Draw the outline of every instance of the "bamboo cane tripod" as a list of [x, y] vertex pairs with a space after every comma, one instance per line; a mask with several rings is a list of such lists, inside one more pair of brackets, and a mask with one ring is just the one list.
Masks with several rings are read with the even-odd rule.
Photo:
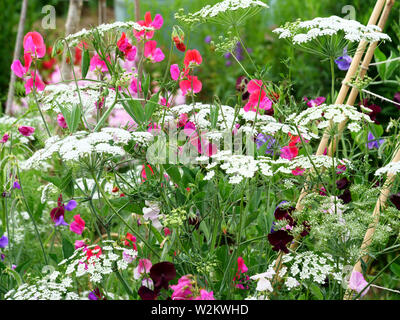
[[[359, 44], [346, 75], [338, 95], [334, 104], [343, 104], [350, 88], [349, 83], [354, 76], [356, 74], [368, 43], [367, 41], [362, 40]], [[395, 0], [377, 0], [367, 25], [376, 25], [379, 18], [378, 26], [383, 30], [390, 12], [394, 4]], [[339, 125], [337, 134], [331, 142], [328, 149], [328, 145], [330, 138], [330, 133], [333, 128], [333, 124], [332, 120], [324, 132], [317, 150], [316, 155], [322, 155], [327, 148], [328, 150], [328, 155], [332, 157], [337, 144], [337, 140], [343, 132], [347, 122], [346, 120], [339, 124]], [[376, 42], [370, 44], [361, 66], [361, 70], [359, 75], [361, 79], [365, 76], [373, 56], [378, 43]], [[308, 193], [308, 187], [305, 185], [302, 190], [296, 205], [296, 210], [302, 210], [303, 206], [301, 202]], [[282, 259], [284, 252], [280, 251], [277, 258], [275, 266], [276, 274], [276, 279], [279, 280], [278, 273], [282, 265]], [[358, 90], [353, 87], [347, 100], [347, 104], [353, 105], [358, 94]], [[295, 250], [298, 246], [300, 238], [296, 238], [290, 247], [291, 250]], [[387, 194], [385, 200], [383, 197], [379, 200], [386, 202]], [[398, 153], [400, 159], [400, 150]]]

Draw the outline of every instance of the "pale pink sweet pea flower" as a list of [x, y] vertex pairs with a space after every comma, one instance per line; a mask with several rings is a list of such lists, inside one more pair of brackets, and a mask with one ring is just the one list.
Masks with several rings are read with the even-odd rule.
[[27, 126], [20, 126], [18, 129], [19, 132], [24, 136], [30, 136], [34, 133], [35, 129], [35, 128]]
[[85, 222], [80, 216], [80, 214], [74, 216], [74, 220], [70, 225], [70, 230], [75, 233], [81, 235], [85, 227]]
[[165, 56], [160, 48], [157, 48], [157, 42], [153, 40], [151, 40], [145, 43], [144, 53], [144, 56], [149, 59], [152, 63], [160, 62], [160, 61], [164, 60]]
[[180, 75], [180, 70], [178, 64], [173, 64], [172, 66], [171, 64], [170, 70], [171, 78], [175, 81], [179, 79]]
[[[349, 283], [349, 288], [359, 293], [368, 285], [368, 282], [366, 281], [361, 273], [357, 271], [353, 271], [350, 278]], [[367, 289], [362, 292], [361, 296], [363, 296], [368, 292], [369, 288], [369, 286]]]
[[136, 279], [136, 280], [140, 278], [142, 274], [149, 273], [152, 266], [152, 264], [150, 260], [148, 259], [139, 259], [139, 261], [138, 265], [134, 270], [134, 279]]
[[57, 116], [57, 121], [60, 127], [64, 128], [64, 129], [68, 127], [65, 119], [62, 113], [59, 113]]

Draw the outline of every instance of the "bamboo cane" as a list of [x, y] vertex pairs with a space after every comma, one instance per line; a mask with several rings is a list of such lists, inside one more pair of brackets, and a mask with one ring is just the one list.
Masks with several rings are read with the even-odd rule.
[[[359, 78], [362, 79], [364, 78], [368, 70], [370, 64], [374, 55], [375, 50], [379, 42], [375, 42], [371, 43], [364, 58], [359, 75]], [[396, 0], [387, 0], [382, 14], [380, 19], [378, 23], [378, 26], [382, 31], [384, 28], [391, 10]], [[339, 124], [338, 129], [338, 134], [334, 137], [329, 146], [328, 151], [328, 155], [331, 156], [333, 155], [336, 149], [337, 145], [337, 139], [340, 137], [344, 130], [347, 122], [347, 119]], [[347, 101], [347, 105], [354, 105], [354, 104], [359, 92], [357, 88], [353, 87]]]
[[[347, 83], [348, 83], [355, 74], [359, 66], [368, 42], [363, 40], [360, 43], [352, 60], [352, 62], [342, 83], [342, 85], [337, 98], [334, 104], [342, 104], [345, 100], [350, 87]], [[383, 8], [388, 6], [391, 0], [377, 0], [367, 25], [375, 25], [377, 22], [382, 12]], [[329, 133], [332, 129], [332, 121], [324, 132], [317, 150], [316, 155], [322, 155], [327, 147], [329, 141], [330, 135]], [[303, 208], [301, 202], [304, 197], [308, 194], [307, 188], [305, 185], [302, 190], [296, 205], [296, 210], [302, 210]], [[277, 258], [275, 265], [276, 274], [278, 273], [282, 265], [282, 258], [284, 254], [282, 251], [280, 251]], [[295, 240], [290, 247], [291, 250], [295, 250], [297, 247], [300, 239], [295, 239]], [[275, 279], [278, 280], [278, 274]]]
[[[352, 272], [356, 271], [362, 273], [362, 264], [361, 260], [366, 263], [367, 263], [369, 259], [369, 255], [367, 253], [377, 226], [379, 219], [380, 215], [380, 211], [385, 205], [389, 195], [391, 186], [394, 181], [396, 174], [388, 174], [387, 178], [383, 186], [372, 215], [373, 221], [369, 227], [366, 233], [363, 241], [361, 247], [361, 251], [364, 255], [355, 265]], [[398, 149], [392, 160], [392, 164], [400, 161], [400, 145], [398, 145]], [[351, 299], [351, 294], [352, 290], [348, 289], [344, 297], [344, 300], [348, 300]]]
[[[18, 60], [22, 45], [24, 29], [28, 4], [28, 0], [23, 0], [22, 5], [20, 17], [18, 27], [16, 42], [15, 46], [13, 60]], [[10, 82], [6, 105], [5, 113], [11, 115], [12, 113], [12, 105], [14, 97], [15, 87], [16, 75], [11, 71], [10, 78]]]

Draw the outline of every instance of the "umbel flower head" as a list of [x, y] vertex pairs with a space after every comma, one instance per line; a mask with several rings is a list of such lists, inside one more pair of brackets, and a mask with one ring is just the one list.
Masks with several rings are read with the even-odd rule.
[[221, 24], [232, 25], [232, 24], [239, 25], [243, 24], [244, 21], [258, 13], [261, 9], [265, 8], [269, 8], [268, 5], [261, 1], [257, 0], [225, 0], [219, 2], [214, 5], [208, 5], [193, 14], [193, 17], [197, 17], [206, 22], [213, 22]]
[[337, 16], [323, 18], [319, 17], [308, 21], [296, 21], [292, 23], [287, 23], [283, 26], [272, 31], [279, 35], [279, 39], [288, 39], [292, 44], [297, 46], [302, 49], [311, 53], [330, 58], [336, 58], [342, 54], [344, 49], [352, 42], [359, 42], [363, 40], [368, 42], [391, 41], [390, 37], [386, 34], [382, 33], [380, 28], [374, 25], [363, 26], [359, 21], [344, 19]]

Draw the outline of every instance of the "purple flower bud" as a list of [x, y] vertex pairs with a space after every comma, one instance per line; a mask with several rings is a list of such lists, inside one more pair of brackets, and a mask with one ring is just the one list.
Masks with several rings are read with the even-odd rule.
[[343, 51], [343, 56], [342, 56], [335, 60], [335, 62], [340, 70], [344, 71], [348, 70], [351, 64], [352, 60], [352, 58], [351, 57], [347, 55], [347, 49], [346, 47]]
[[21, 187], [18, 181], [14, 181], [13, 185], [13, 189], [21, 189]]
[[205, 37], [204, 42], [208, 44], [210, 43], [212, 38], [211, 39], [211, 35], [210, 37], [209, 35]]
[[5, 248], [8, 244], [8, 240], [7, 236], [3, 235], [0, 239], [0, 248]]
[[71, 200], [65, 205], [64, 209], [65, 207], [65, 210], [70, 211], [71, 211], [77, 207], [77, 202], [75, 200]]
[[1, 254], [0, 257], [1, 261], [4, 261], [5, 257], [5, 254]]

